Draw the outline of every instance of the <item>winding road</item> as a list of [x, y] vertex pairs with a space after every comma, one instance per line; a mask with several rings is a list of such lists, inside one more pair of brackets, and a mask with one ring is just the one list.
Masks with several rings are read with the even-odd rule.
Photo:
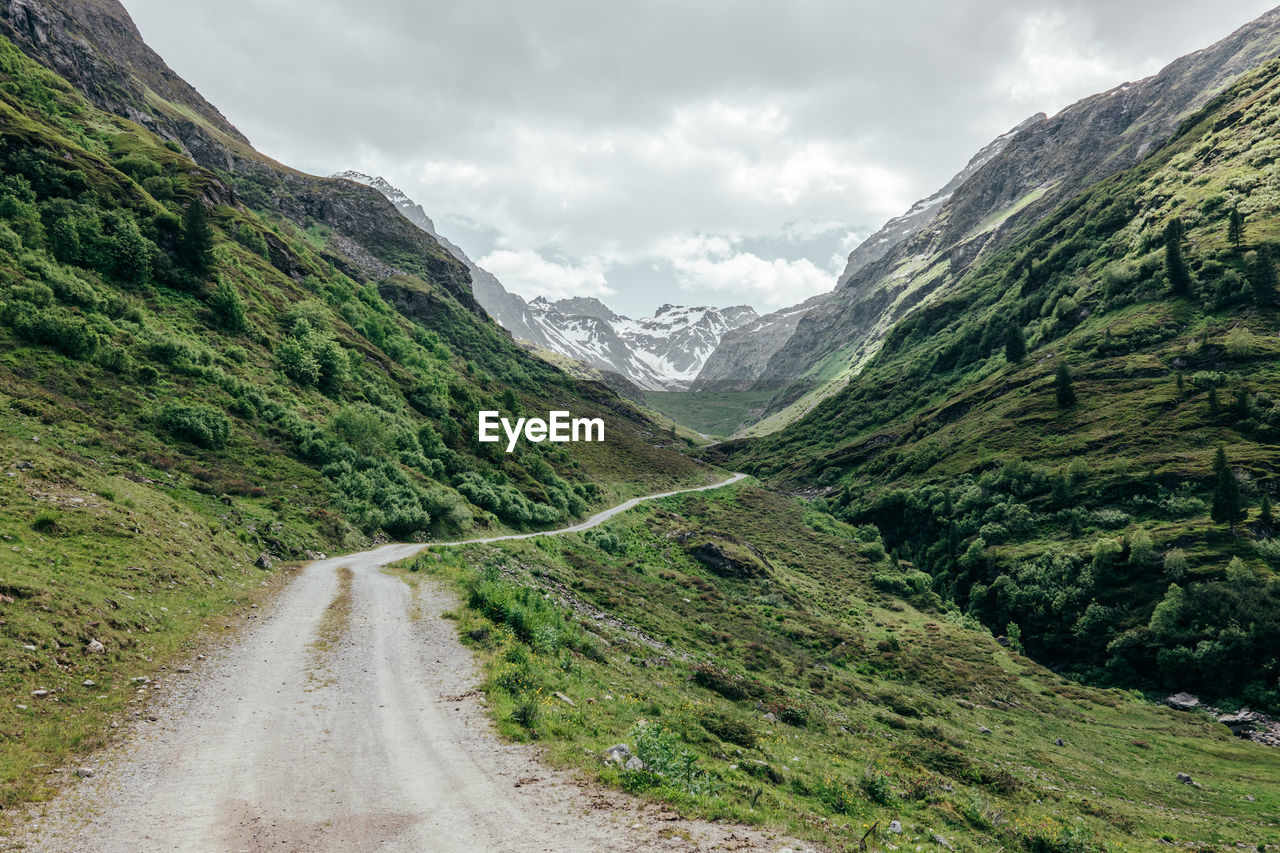
[[[753, 830], [684, 820], [618, 792], [605, 790], [544, 766], [533, 748], [500, 742], [484, 712], [477, 665], [441, 613], [457, 604], [452, 595], [427, 580], [413, 587], [379, 569], [427, 548], [458, 544], [394, 545], [308, 564], [246, 632], [190, 673], [164, 679], [133, 737], [90, 763], [94, 775], [68, 787], [28, 828], [24, 850], [91, 851], [498, 851], [779, 850], [788, 845]], [[729, 485], [744, 478], [739, 473], [719, 484], [633, 499], [562, 531], [467, 540], [492, 542], [587, 530], [646, 500]]]

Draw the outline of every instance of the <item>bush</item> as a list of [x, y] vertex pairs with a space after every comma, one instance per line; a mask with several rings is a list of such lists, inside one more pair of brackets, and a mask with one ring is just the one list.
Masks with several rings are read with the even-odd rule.
[[235, 286], [226, 279], [220, 278], [218, 286], [210, 299], [210, 306], [218, 322], [223, 328], [236, 332], [244, 331], [247, 325], [246, 311], [244, 302]]
[[230, 438], [231, 424], [226, 415], [217, 409], [203, 404], [187, 405], [172, 402], [164, 405], [156, 416], [157, 425], [175, 437], [207, 449], [222, 449]]
[[632, 728], [629, 736], [634, 744], [634, 753], [645, 765], [645, 771], [627, 771], [631, 773], [641, 773], [659, 777], [663, 783], [695, 796], [713, 793], [715, 786], [707, 773], [698, 768], [699, 756], [684, 747], [676, 734], [665, 729], [660, 723], [652, 722], [640, 723]]
[[1181, 581], [1186, 575], [1189, 565], [1189, 559], [1185, 551], [1179, 548], [1174, 548], [1165, 553], [1163, 564], [1164, 573], [1167, 579], [1173, 582]]

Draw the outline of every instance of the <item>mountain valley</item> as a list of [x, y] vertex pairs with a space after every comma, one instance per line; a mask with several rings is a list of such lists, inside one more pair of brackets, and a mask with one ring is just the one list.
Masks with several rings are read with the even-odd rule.
[[[1029, 119], [985, 146], [953, 180], [855, 248], [833, 291], [781, 311], [668, 305], [631, 320], [593, 297], [524, 300], [441, 235], [423, 207], [383, 179], [355, 172], [316, 177], [269, 159], [149, 48], [117, 0], [0, 0], [0, 833], [5, 849], [59, 849], [67, 837], [197, 848], [416, 849], [435, 833], [443, 848], [1018, 850], [1053, 853], [1280, 848], [1280, 761], [1272, 741], [1280, 711], [1280, 549], [1275, 512], [1280, 472], [1280, 10], [1149, 77]], [[516, 419], [561, 411], [604, 421], [604, 442], [477, 441], [479, 411]], [[75, 797], [121, 785], [164, 814], [108, 806], [84, 828]], [[163, 771], [187, 744], [226, 772]], [[272, 770], [282, 748], [329, 768], [319, 775]], [[520, 821], [500, 818], [514, 785]], [[164, 697], [185, 682], [181, 715]]]

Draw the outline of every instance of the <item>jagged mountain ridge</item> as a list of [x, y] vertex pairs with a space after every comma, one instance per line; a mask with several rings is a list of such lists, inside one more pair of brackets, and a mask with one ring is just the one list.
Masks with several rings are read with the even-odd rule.
[[[750, 369], [762, 359], [743, 358], [738, 365], [728, 364], [732, 349], [710, 360], [719, 377], [733, 374], [737, 387], [776, 392], [773, 412], [812, 392], [822, 397], [836, 390], [874, 355], [895, 322], [942, 296], [982, 254], [1006, 246], [1094, 182], [1129, 167], [1171, 137], [1184, 119], [1249, 69], [1280, 54], [1280, 10], [1273, 10], [1213, 45], [1174, 61], [1156, 75], [1084, 99], [1045, 120], [1030, 120], [1004, 140], [1000, 151], [973, 170], [938, 206], [916, 205], [921, 222], [877, 258], [878, 245], [856, 248], [834, 291], [804, 312], [791, 335], [768, 356], [765, 368], [756, 374]], [[891, 237], [895, 219], [873, 238]], [[732, 337], [725, 347], [741, 346], [739, 337]]]
[[507, 290], [496, 277], [473, 262], [462, 249], [439, 234], [423, 207], [385, 179], [354, 171], [344, 171], [331, 176], [371, 187], [383, 194], [408, 220], [431, 235], [470, 271], [476, 300], [498, 323], [516, 338], [618, 375], [646, 390], [682, 390], [688, 388], [725, 334], [757, 319], [753, 308], [743, 305], [724, 308], [663, 305], [653, 316], [634, 320], [617, 314], [595, 297], [575, 297], [552, 302], [541, 297], [529, 302]]
[[598, 300], [586, 298], [565, 299], [554, 303], [540, 297], [528, 304], [536, 322], [551, 343], [551, 349], [605, 370], [619, 373], [646, 390], [683, 390], [688, 387], [725, 334], [757, 317], [748, 305], [725, 308], [662, 305], [652, 317], [633, 319], [614, 313]]

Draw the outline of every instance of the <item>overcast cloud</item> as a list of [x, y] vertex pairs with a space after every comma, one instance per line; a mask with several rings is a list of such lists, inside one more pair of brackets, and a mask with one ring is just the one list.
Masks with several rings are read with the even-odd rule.
[[1252, 0], [1139, 0], [1123, 3], [1094, 0], [907, 0], [874, 4], [847, 0], [651, 2], [484, 0], [451, 3], [387, 0], [122, 0], [150, 44], [268, 155], [318, 175], [351, 168], [384, 176], [423, 204], [440, 230], [523, 296], [599, 295], [621, 312], [639, 316], [663, 302], [753, 305], [765, 312], [831, 288], [850, 248], [888, 219], [944, 184], [983, 144], [1036, 111], [1053, 112], [1082, 97], [1152, 73], [1176, 57], [1209, 44], [1271, 7]]

